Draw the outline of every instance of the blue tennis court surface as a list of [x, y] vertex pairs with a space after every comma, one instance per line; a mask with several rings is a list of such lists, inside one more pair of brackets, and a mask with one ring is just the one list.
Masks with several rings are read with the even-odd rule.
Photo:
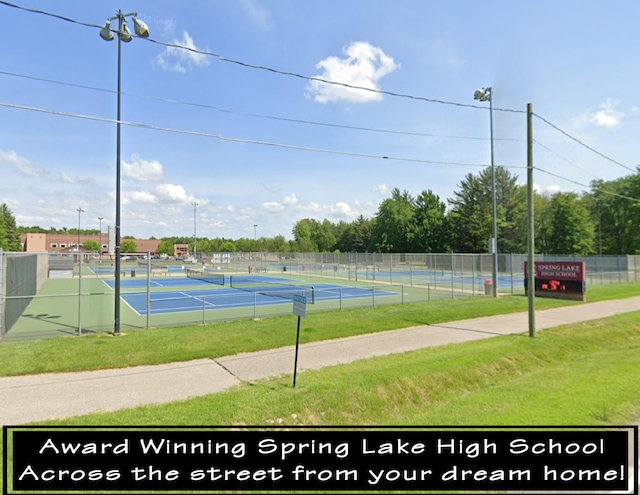
[[[212, 288], [211, 284], [191, 279], [151, 279], [151, 288], [203, 285], [209, 289], [199, 289], [150, 291], [150, 315], [196, 311], [232, 309], [246, 307], [292, 304], [293, 293], [305, 295], [310, 303], [312, 299], [317, 302], [345, 299], [372, 298], [372, 289], [352, 287], [332, 284], [314, 284], [290, 286], [282, 288], [273, 285], [274, 277], [264, 277], [264, 285], [252, 286], [248, 291], [227, 287]], [[138, 315], [147, 315], [148, 297], [146, 290], [141, 292], [120, 293], [122, 298]], [[121, 281], [121, 288], [136, 289], [146, 289], [147, 281], [130, 279]], [[398, 293], [375, 289], [375, 297], [398, 296]], [[300, 281], [278, 278], [277, 283], [295, 283]], [[113, 281], [104, 281], [108, 286], [113, 287]], [[255, 281], [260, 283], [258, 276]]]

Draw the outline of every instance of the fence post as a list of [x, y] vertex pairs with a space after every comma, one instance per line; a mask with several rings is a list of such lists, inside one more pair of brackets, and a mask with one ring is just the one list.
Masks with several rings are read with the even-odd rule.
[[3, 310], [4, 306], [5, 297], [4, 276], [4, 253], [2, 248], [0, 248], [0, 340], [4, 340], [5, 334], [5, 318]]
[[150, 250], [147, 253], [147, 309], [146, 314], [146, 329], [150, 329], [151, 299], [150, 293], [151, 287], [150, 279], [151, 275], [151, 259]]
[[451, 298], [454, 299], [454, 279], [455, 265], [454, 254], [452, 251], [451, 256]]
[[78, 336], [82, 336], [82, 254], [80, 251], [80, 247], [78, 244], [78, 263], [79, 267], [78, 284]]

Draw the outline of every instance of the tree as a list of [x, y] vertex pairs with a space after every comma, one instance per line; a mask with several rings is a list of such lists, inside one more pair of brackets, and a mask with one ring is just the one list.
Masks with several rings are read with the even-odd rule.
[[163, 239], [159, 244], [156, 250], [157, 255], [158, 254], [164, 254], [168, 255], [173, 256], [174, 252], [174, 243], [172, 240], [168, 239]]
[[554, 254], [585, 255], [592, 251], [594, 236], [594, 230], [589, 213], [586, 206], [575, 193], [555, 193], [551, 199], [550, 210], [549, 245], [549, 251]]
[[16, 226], [16, 220], [7, 204], [3, 203], [0, 207], [0, 248], [7, 251], [21, 251], [21, 244], [20, 235]]
[[631, 175], [607, 182], [600, 180], [592, 182], [589, 207], [593, 224], [597, 234], [595, 251], [605, 254], [635, 254], [640, 252], [640, 233], [638, 227], [640, 223], [640, 171]]
[[534, 221], [535, 253], [550, 254], [551, 244], [551, 196], [547, 195], [541, 195], [536, 193], [534, 196]]
[[386, 253], [394, 252], [398, 253], [409, 252], [413, 241], [413, 232], [411, 228], [414, 214], [414, 200], [407, 190], [401, 192], [396, 187], [392, 192], [391, 198], [385, 199], [379, 206], [378, 211], [375, 217], [375, 222], [372, 232], [372, 242], [376, 251]]
[[[448, 200], [451, 206], [450, 216], [453, 234], [453, 247], [455, 251], [476, 253], [487, 252], [489, 239], [493, 236], [493, 220], [491, 167], [486, 167], [477, 177], [469, 173], [460, 184], [460, 190], [454, 192], [454, 198]], [[498, 228], [498, 252], [524, 252], [526, 244], [526, 187], [517, 185], [517, 176], [511, 175], [506, 168], [497, 165], [495, 169], [496, 195], [496, 221]]]
[[120, 249], [120, 253], [136, 253], [138, 250], [137, 245], [135, 241], [131, 239], [123, 239], [121, 242]]
[[341, 252], [368, 252], [371, 238], [371, 220], [367, 219], [360, 215], [357, 219], [349, 224], [340, 225], [339, 234], [336, 238], [336, 248]]
[[435, 194], [430, 190], [421, 191], [415, 201], [414, 220], [412, 228], [413, 233], [413, 240], [411, 252], [442, 253], [450, 250], [451, 234], [449, 220], [446, 214], [446, 205], [440, 200], [439, 196]]
[[99, 252], [100, 250], [100, 245], [97, 241], [89, 239], [83, 242], [83, 247], [87, 250], [93, 252]]
[[231, 241], [226, 241], [222, 243], [220, 250], [222, 252], [236, 252], [236, 248], [235, 244]]

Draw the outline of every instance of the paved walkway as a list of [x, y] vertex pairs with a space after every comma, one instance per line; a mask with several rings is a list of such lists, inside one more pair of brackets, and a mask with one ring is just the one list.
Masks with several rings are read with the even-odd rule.
[[[222, 391], [243, 381], [251, 381], [278, 375], [293, 373], [295, 345], [283, 348], [224, 357], [215, 360], [204, 359], [154, 366], [142, 366], [130, 368], [72, 373], [35, 375], [12, 377], [0, 377], [0, 425], [16, 425], [42, 420], [63, 418], [101, 411], [109, 411], [149, 404], [170, 402]], [[372, 357], [403, 352], [428, 347], [482, 339], [499, 335], [528, 333], [528, 316], [526, 312], [422, 326], [301, 345], [298, 364], [298, 371], [320, 368]], [[640, 296], [629, 299], [591, 303], [536, 312], [536, 330], [602, 318], [626, 312], [640, 311]]]

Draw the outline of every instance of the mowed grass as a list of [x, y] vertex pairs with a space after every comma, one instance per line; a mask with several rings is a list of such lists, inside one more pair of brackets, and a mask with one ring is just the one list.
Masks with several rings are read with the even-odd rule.
[[[39, 423], [48, 425], [123, 426], [146, 426], [285, 425], [293, 427], [301, 425], [438, 425], [514, 426], [539, 425], [610, 425], [629, 424], [640, 416], [640, 313], [631, 313], [604, 319], [539, 331], [534, 340], [524, 335], [511, 335], [375, 358], [299, 374], [295, 390], [288, 375], [238, 386], [220, 393], [162, 405], [140, 407]], [[209, 357], [292, 344], [295, 337], [295, 317], [214, 325], [131, 332], [127, 337], [115, 338], [102, 335], [0, 345], [0, 368], [3, 375], [116, 367]], [[302, 340], [306, 342], [402, 327], [527, 310], [525, 297], [507, 297], [498, 300], [478, 298], [312, 315], [304, 320]], [[589, 292], [590, 301], [621, 298], [640, 295], [640, 284], [595, 288]], [[536, 299], [537, 309], [577, 303]]]
[[[51, 372], [64, 372], [116, 368], [184, 361], [200, 358], [212, 358], [291, 345], [295, 343], [296, 317], [292, 315], [255, 321], [247, 320], [210, 324], [128, 331], [122, 337], [112, 337], [107, 332], [79, 337], [68, 337], [24, 342], [0, 344], [0, 377]], [[523, 296], [505, 296], [498, 299], [483, 297], [457, 299], [310, 314], [303, 321], [300, 342], [304, 343], [409, 327], [527, 310], [527, 298]], [[597, 286], [590, 288], [588, 296], [590, 302], [628, 297], [640, 294], [640, 282], [619, 285]], [[583, 303], [536, 298], [536, 310]]]
[[110, 413], [96, 414], [42, 423], [52, 425], [324, 425], [597, 425], [623, 424], [640, 417], [640, 313], [630, 313], [605, 319], [544, 330], [533, 340], [524, 335], [511, 335], [375, 358], [299, 374], [295, 390], [289, 376], [243, 384], [227, 391], [165, 405], [147, 406]]

